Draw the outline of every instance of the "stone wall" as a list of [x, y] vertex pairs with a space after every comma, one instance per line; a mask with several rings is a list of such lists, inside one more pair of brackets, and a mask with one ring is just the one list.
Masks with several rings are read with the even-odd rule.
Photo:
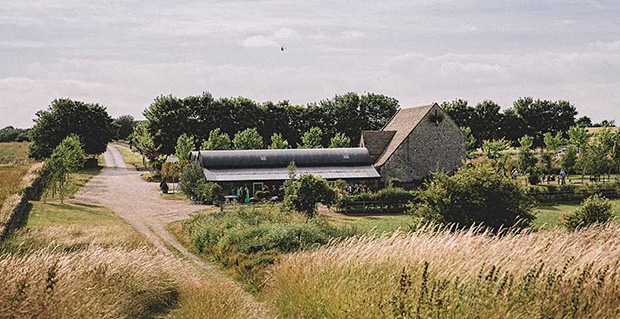
[[10, 232], [23, 226], [26, 222], [32, 206], [29, 201], [37, 199], [41, 196], [43, 186], [40, 171], [42, 164], [38, 163], [32, 166], [22, 183], [26, 186], [21, 193], [13, 195], [6, 199], [4, 204], [0, 212], [0, 242], [10, 234]]
[[[438, 107], [434, 106], [405, 140], [380, 169], [381, 181], [385, 183], [392, 177], [399, 178], [404, 184], [422, 180], [432, 172], [439, 170], [450, 172], [459, 167], [466, 156], [465, 143], [465, 138], [459, 127]], [[435, 110], [442, 114], [443, 120], [436, 124], [430, 117], [435, 114]]]

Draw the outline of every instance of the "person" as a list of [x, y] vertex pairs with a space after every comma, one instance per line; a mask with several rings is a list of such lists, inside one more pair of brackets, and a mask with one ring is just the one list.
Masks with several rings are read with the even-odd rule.
[[518, 171], [517, 168], [514, 168], [511, 173], [512, 179], [515, 180], [516, 180], [518, 175]]
[[244, 187], [245, 199], [245, 203], [249, 203], [250, 197], [249, 193], [249, 189], [246, 187]]
[[565, 173], [564, 169], [561, 169], [560, 174], [559, 172], [560, 177], [558, 181], [558, 184], [563, 185], [565, 185], [566, 171]]

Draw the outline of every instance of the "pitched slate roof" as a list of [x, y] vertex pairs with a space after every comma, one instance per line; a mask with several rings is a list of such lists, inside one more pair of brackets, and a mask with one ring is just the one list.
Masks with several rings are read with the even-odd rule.
[[410, 108], [402, 108], [397, 112], [383, 129], [383, 131], [396, 131], [396, 132], [388, 145], [375, 163], [375, 167], [379, 167], [384, 164], [417, 126], [429, 111], [435, 104], [428, 105]]
[[361, 139], [360, 146], [367, 148], [373, 161], [376, 161], [383, 152], [386, 147], [390, 142], [395, 135], [396, 131], [362, 131], [362, 135]]

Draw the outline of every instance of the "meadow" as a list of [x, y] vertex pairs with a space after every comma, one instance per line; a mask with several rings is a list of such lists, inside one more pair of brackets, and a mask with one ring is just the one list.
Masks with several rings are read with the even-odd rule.
[[10, 195], [19, 192], [24, 185], [22, 185], [22, 180], [26, 175], [34, 162], [29, 160], [27, 154], [29, 143], [23, 142], [19, 143], [0, 143], [0, 210], [1, 210], [4, 202]]
[[311, 251], [294, 253], [283, 256], [269, 271], [269, 279], [261, 297], [271, 303], [282, 318], [614, 318], [620, 311], [620, 274], [617, 266], [620, 261], [620, 228], [616, 223], [605, 226], [574, 232], [559, 230], [536, 232], [518, 232], [497, 236], [475, 229], [455, 231], [430, 225], [411, 233], [396, 233], [384, 237], [364, 236], [355, 237]]
[[[50, 195], [40, 201], [31, 201], [32, 209], [24, 227], [16, 231], [0, 243], [0, 310], [0, 318], [239, 318], [258, 317], [262, 315], [246, 302], [236, 285], [216, 280], [205, 280], [197, 269], [171, 254], [165, 254], [151, 246], [136, 230], [106, 208], [81, 205], [67, 201], [62, 203]], [[84, 169], [70, 175], [68, 186], [69, 198], [98, 173], [100, 168]], [[19, 176], [26, 174], [25, 170], [19, 175], [2, 174], [0, 180], [20, 181]], [[6, 193], [18, 192], [23, 185], [17, 183]]]

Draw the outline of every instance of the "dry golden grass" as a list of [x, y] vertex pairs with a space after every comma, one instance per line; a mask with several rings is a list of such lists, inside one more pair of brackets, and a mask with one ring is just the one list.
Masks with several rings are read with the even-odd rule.
[[612, 225], [575, 232], [558, 230], [532, 233], [514, 233], [503, 236], [495, 236], [477, 231], [451, 231], [426, 228], [409, 234], [397, 233], [387, 237], [355, 237], [311, 252], [297, 253], [283, 257], [280, 263], [272, 268], [269, 282], [262, 297], [276, 306], [282, 317], [293, 318], [547, 318], [615, 318], [620, 311], [620, 225]]

